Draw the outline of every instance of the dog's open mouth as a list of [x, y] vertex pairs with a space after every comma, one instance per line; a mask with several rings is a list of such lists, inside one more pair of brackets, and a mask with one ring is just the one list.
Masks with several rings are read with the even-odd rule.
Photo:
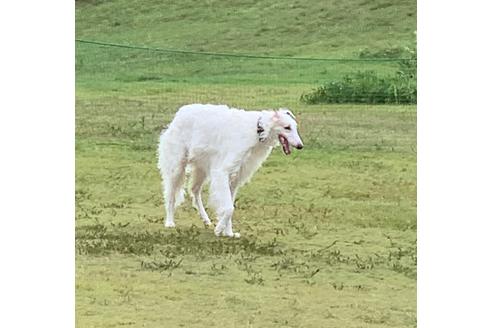
[[285, 155], [290, 155], [291, 152], [288, 140], [283, 135], [279, 135], [278, 137], [281, 145], [282, 145], [283, 151]]

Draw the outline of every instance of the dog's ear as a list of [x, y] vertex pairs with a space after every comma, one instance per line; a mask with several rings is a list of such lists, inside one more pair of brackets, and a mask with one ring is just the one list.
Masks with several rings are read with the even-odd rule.
[[279, 111], [284, 113], [288, 115], [295, 120], [296, 120], [296, 117], [294, 115], [289, 109], [285, 108], [280, 108]]
[[280, 119], [279, 114], [280, 111], [274, 111], [274, 113], [272, 117], [272, 121], [275, 122], [276, 122]]

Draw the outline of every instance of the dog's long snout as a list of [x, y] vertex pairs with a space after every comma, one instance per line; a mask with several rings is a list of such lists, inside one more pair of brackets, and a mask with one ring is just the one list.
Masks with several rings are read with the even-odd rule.
[[295, 147], [300, 150], [301, 149], [303, 149], [303, 144], [299, 144]]

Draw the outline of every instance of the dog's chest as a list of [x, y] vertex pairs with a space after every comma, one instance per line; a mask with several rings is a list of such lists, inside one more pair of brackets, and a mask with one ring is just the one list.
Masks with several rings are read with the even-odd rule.
[[242, 171], [247, 174], [251, 173], [257, 169], [261, 164], [262, 162], [266, 160], [272, 149], [272, 147], [259, 146], [261, 147], [254, 147], [247, 153], [242, 162], [240, 171]]

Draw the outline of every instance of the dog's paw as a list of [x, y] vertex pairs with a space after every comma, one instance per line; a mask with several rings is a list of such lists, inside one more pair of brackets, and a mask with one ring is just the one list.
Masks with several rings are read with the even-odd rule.
[[222, 226], [218, 224], [217, 225], [214, 230], [215, 235], [218, 237], [222, 235], [224, 231], [224, 226]]
[[173, 228], [175, 227], [175, 223], [173, 222], [168, 222], [166, 221], [164, 225], [166, 228]]
[[240, 238], [240, 233], [235, 232], [231, 232], [227, 233], [228, 232], [223, 232], [222, 235], [229, 238]]

